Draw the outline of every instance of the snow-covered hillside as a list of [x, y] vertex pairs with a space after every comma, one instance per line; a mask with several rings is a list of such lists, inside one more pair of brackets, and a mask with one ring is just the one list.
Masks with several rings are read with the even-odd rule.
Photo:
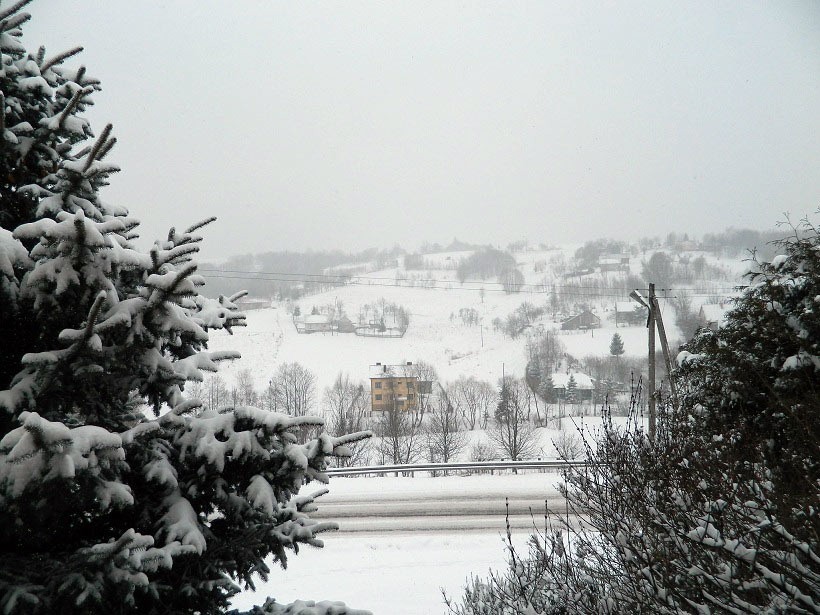
[[[221, 373], [230, 387], [240, 370], [249, 370], [258, 389], [264, 389], [280, 363], [298, 362], [316, 374], [319, 396], [341, 371], [362, 382], [367, 379], [369, 366], [378, 362], [389, 364], [423, 360], [433, 365], [444, 382], [465, 375], [496, 382], [503, 374], [523, 376], [526, 364], [526, 334], [513, 339], [493, 327], [494, 319], [504, 319], [524, 302], [545, 308], [550, 300], [550, 288], [559, 288], [576, 303], [589, 303], [601, 320], [601, 328], [587, 331], [562, 331], [550, 312], [536, 323], [536, 328], [555, 329], [568, 354], [578, 358], [589, 355], [608, 356], [611, 339], [616, 331], [622, 337], [626, 356], [645, 356], [647, 333], [644, 325], [614, 327], [614, 303], [629, 299], [610, 290], [594, 290], [596, 285], [611, 284], [622, 273], [597, 273], [569, 280], [565, 271], [576, 246], [561, 249], [515, 253], [517, 266], [524, 278], [521, 292], [506, 294], [495, 280], [456, 280], [456, 266], [469, 252], [422, 255], [423, 269], [406, 270], [400, 258], [396, 267], [375, 271], [352, 279], [352, 283], [326, 292], [304, 297], [292, 305], [274, 302], [273, 307], [248, 312], [248, 327], [230, 336], [219, 331], [212, 335], [210, 347], [215, 350], [231, 349], [240, 351], [243, 358], [223, 366]], [[367, 338], [349, 334], [325, 333], [298, 334], [291, 318], [296, 305], [303, 315], [327, 305], [340, 306], [354, 324], [362, 306], [383, 301], [401, 306], [410, 312], [410, 324], [403, 338]], [[672, 346], [681, 341], [670, 300], [660, 300]], [[746, 264], [711, 260], [738, 278]], [[463, 324], [459, 310], [475, 310], [481, 324]], [[640, 271], [642, 257], [632, 257], [632, 273]], [[698, 293], [693, 303], [706, 302], [706, 293]], [[557, 314], [556, 321], [571, 314]], [[718, 288], [725, 293], [726, 281]]]

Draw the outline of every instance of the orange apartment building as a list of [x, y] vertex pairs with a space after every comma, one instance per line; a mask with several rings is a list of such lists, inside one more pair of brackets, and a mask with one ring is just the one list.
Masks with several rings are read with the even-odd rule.
[[401, 365], [387, 365], [379, 363], [370, 366], [371, 400], [371, 413], [382, 413], [393, 409], [405, 411], [415, 411], [418, 407], [419, 384], [418, 376], [413, 375], [413, 364], [409, 362]]

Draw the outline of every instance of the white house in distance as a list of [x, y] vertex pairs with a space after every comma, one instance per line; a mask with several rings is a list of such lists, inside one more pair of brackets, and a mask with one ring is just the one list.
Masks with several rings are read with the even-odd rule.
[[591, 402], [593, 393], [594, 385], [593, 379], [586, 374], [574, 370], [569, 372], [558, 372], [551, 375], [555, 393], [557, 398], [563, 402], [566, 398], [567, 388], [571, 377], [574, 378], [576, 386], [576, 398], [579, 403], [587, 402]]

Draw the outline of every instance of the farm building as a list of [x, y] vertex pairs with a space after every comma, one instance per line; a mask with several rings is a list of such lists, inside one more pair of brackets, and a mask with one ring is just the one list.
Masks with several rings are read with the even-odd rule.
[[570, 381], [574, 379], [575, 385], [575, 401], [579, 403], [592, 401], [594, 388], [594, 383], [592, 378], [586, 374], [575, 371], [567, 373], [563, 372], [555, 373], [551, 374], [555, 394], [557, 399], [569, 402], [567, 390], [571, 388]]
[[585, 310], [580, 313], [562, 322], [561, 327], [562, 330], [584, 330], [598, 328], [601, 326], [600, 318], [588, 310]]
[[267, 308], [271, 307], [271, 300], [255, 297], [245, 296], [235, 301], [235, 303], [239, 309], [239, 310], [244, 312]]
[[601, 272], [618, 272], [623, 271], [628, 272], [630, 268], [630, 258], [628, 254], [604, 254], [598, 260], [598, 265]]
[[647, 309], [634, 301], [615, 301], [615, 326], [645, 325], [648, 317]]
[[294, 318], [294, 324], [298, 333], [306, 333], [329, 332], [333, 330], [333, 326], [328, 315], [323, 314], [312, 314], [301, 317]]

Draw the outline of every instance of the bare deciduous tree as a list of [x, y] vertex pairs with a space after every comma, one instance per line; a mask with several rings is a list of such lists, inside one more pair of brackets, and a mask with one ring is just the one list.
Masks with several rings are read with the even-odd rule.
[[538, 434], [530, 419], [530, 404], [532, 393], [527, 385], [523, 380], [510, 377], [505, 377], [500, 384], [499, 401], [495, 424], [488, 432], [489, 437], [503, 454], [513, 460], [525, 459], [531, 457], [539, 450], [538, 443]]
[[[354, 381], [346, 374], [339, 373], [332, 386], [325, 388], [322, 403], [324, 415], [327, 421], [327, 430], [332, 435], [337, 436], [366, 430], [369, 410], [369, 398], [363, 383]], [[337, 460], [340, 466], [365, 465], [369, 460], [369, 439], [360, 441], [347, 445], [351, 452], [350, 457]]]
[[297, 362], [281, 364], [270, 383], [272, 389], [273, 405], [273, 410], [293, 416], [304, 416], [310, 412], [316, 402], [316, 378], [313, 373]]
[[459, 409], [447, 391], [441, 388], [432, 408], [428, 414], [426, 425], [426, 430], [429, 460], [433, 462], [446, 462], [454, 460], [464, 449], [467, 443], [467, 435], [461, 428], [459, 417]]
[[492, 385], [488, 382], [471, 377], [467, 378], [462, 376], [448, 387], [451, 398], [459, 408], [466, 428], [473, 431], [478, 426], [486, 428], [488, 418], [491, 414], [491, 410], [496, 401], [497, 394]]
[[254, 386], [254, 379], [249, 369], [242, 369], [237, 374], [235, 382], [235, 386], [232, 392], [232, 403], [235, 405], [257, 405], [259, 398]]
[[407, 464], [418, 460], [421, 456], [424, 448], [423, 429], [423, 416], [420, 412], [397, 407], [395, 402], [375, 421], [374, 431], [378, 439], [374, 444], [380, 463]]
[[201, 400], [206, 408], [214, 409], [229, 403], [229, 392], [224, 380], [221, 376], [215, 374], [208, 377], [204, 380]]

